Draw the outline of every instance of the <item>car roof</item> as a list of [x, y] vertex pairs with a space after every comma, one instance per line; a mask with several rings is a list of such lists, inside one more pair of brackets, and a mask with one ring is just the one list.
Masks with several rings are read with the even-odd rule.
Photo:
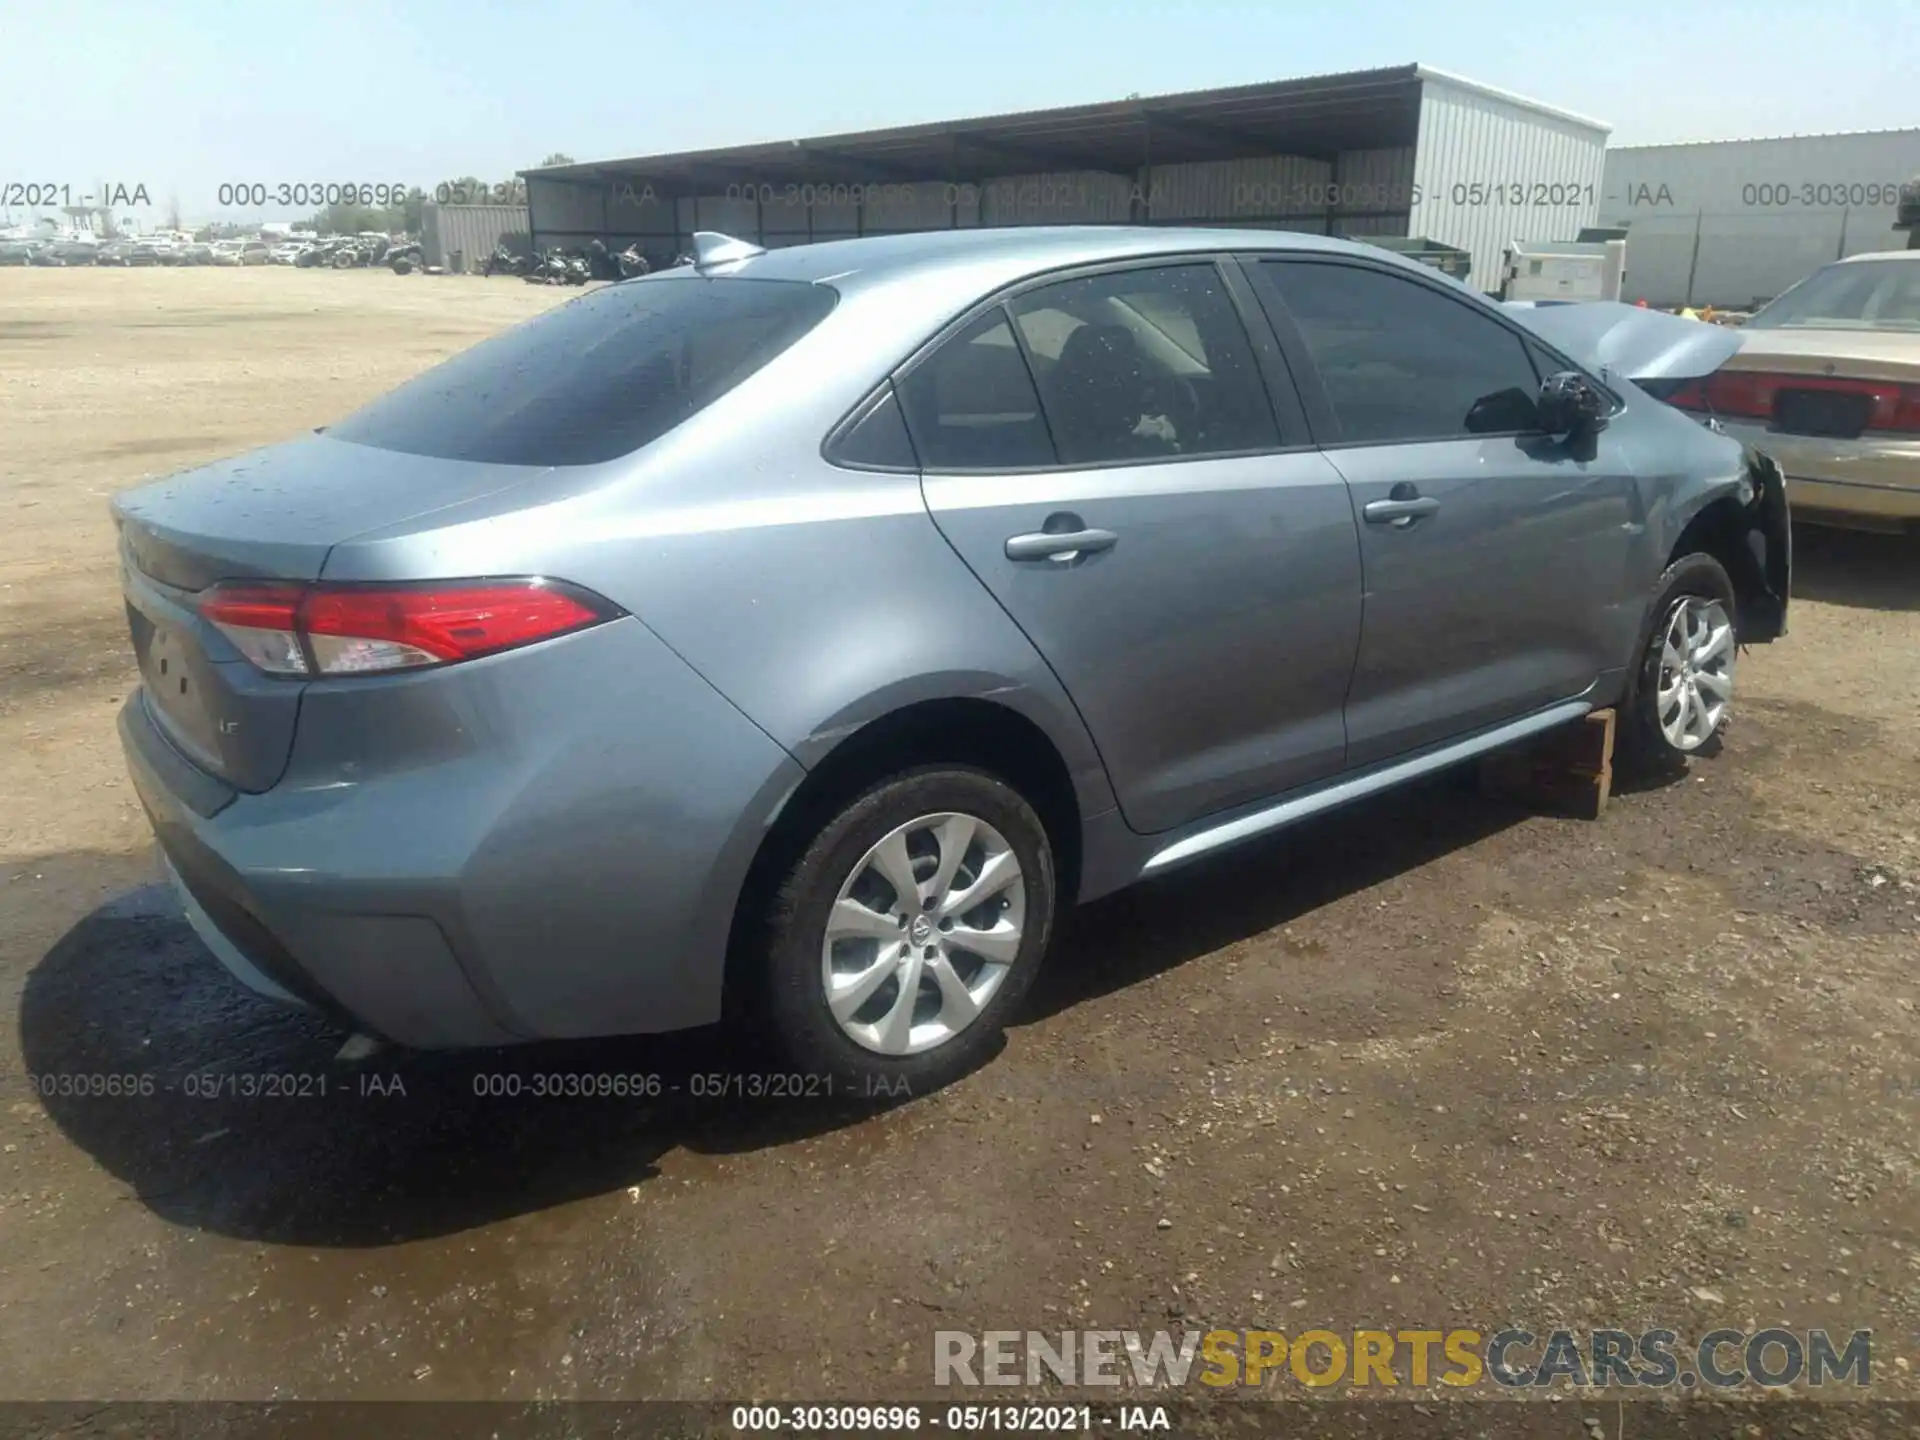
[[1866, 252], [1845, 257], [1837, 263], [1852, 263], [1864, 261], [1878, 261], [1895, 260], [1920, 261], [1920, 249], [1908, 249], [1871, 252]]
[[1208, 251], [1253, 251], [1350, 254], [1437, 274], [1382, 249], [1332, 237], [1287, 231], [1188, 227], [1084, 225], [949, 229], [828, 241], [770, 250], [749, 259], [716, 264], [707, 273], [831, 283], [843, 291], [955, 266], [970, 266], [986, 262], [1014, 274], [1111, 261]]

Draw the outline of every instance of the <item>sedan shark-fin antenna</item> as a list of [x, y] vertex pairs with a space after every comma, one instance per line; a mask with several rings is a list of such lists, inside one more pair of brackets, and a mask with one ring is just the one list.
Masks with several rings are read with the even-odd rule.
[[692, 235], [694, 268], [701, 270], [714, 266], [749, 259], [766, 253], [763, 247], [718, 232], [708, 231], [695, 231]]

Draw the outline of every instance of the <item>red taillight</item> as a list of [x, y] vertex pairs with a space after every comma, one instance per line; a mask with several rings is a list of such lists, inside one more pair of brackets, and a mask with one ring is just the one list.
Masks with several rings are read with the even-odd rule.
[[203, 594], [198, 608], [256, 667], [280, 675], [381, 673], [463, 661], [565, 634], [609, 619], [621, 612], [603, 600], [569, 585], [537, 579], [432, 582], [407, 585], [230, 582]]
[[1765, 419], [1770, 418], [1782, 377], [1755, 372], [1722, 370], [1710, 376], [1705, 387], [1708, 407], [1717, 415]]
[[200, 596], [199, 609], [253, 665], [277, 676], [309, 674], [309, 661], [297, 633], [297, 614], [304, 587], [293, 584], [233, 582], [214, 587]]
[[1691, 411], [1704, 411], [1706, 407], [1705, 387], [1700, 380], [1691, 380], [1682, 385], [1667, 397], [1668, 403], [1680, 409]]
[[1868, 428], [1888, 428], [1893, 430], [1920, 433], [1920, 386], [1901, 386], [1901, 393], [1891, 423], [1884, 427], [1876, 427], [1871, 420]]
[[1712, 375], [1703, 383], [1689, 382], [1669, 397], [1669, 403], [1686, 410], [1709, 411], [1716, 415], [1771, 420], [1781, 390], [1811, 390], [1860, 395], [1869, 399], [1865, 430], [1920, 431], [1920, 387], [1889, 381], [1725, 369]]

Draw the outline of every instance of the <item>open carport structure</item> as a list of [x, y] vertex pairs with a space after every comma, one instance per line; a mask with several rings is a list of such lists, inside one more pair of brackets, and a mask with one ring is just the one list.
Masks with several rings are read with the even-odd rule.
[[1513, 239], [1571, 239], [1595, 220], [1607, 125], [1416, 64], [1399, 67], [821, 137], [525, 170], [534, 244], [574, 247], [597, 237], [617, 249], [635, 241], [656, 264], [684, 251], [695, 229], [716, 230], [775, 246], [862, 235], [987, 225], [1116, 223], [1254, 226], [1358, 236], [1425, 236], [1472, 252], [1472, 284], [1497, 284], [1503, 248]]

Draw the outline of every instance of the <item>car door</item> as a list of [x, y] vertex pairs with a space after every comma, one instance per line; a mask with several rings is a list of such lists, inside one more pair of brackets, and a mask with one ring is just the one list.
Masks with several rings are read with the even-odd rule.
[[1633, 537], [1641, 529], [1637, 492], [1623, 449], [1605, 430], [1572, 440], [1538, 431], [1536, 345], [1490, 307], [1435, 281], [1345, 257], [1286, 257], [1254, 265], [1261, 292], [1328, 454], [1348, 482], [1360, 536], [1364, 594], [1361, 642], [1345, 711], [1349, 767], [1365, 766], [1583, 694], [1619, 664], [1620, 608], [1643, 603], [1629, 566]]
[[1360, 571], [1354, 521], [1341, 475], [1310, 443], [1278, 351], [1238, 270], [1202, 259], [1101, 268], [1022, 289], [976, 315], [896, 380], [933, 520], [1051, 665], [1080, 710], [1107, 766], [1126, 822], [1140, 832], [1157, 831], [1337, 772], [1346, 754], [1341, 710], [1359, 634]]

